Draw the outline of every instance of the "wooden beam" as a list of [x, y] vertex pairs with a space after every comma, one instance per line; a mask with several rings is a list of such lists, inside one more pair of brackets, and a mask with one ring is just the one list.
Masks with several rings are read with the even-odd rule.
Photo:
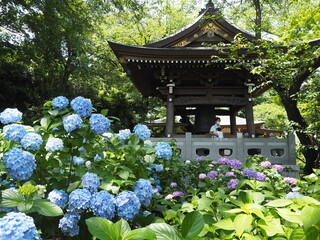
[[166, 132], [166, 137], [170, 138], [171, 137], [172, 137], [174, 132], [174, 128], [173, 128], [175, 116], [174, 113], [174, 97], [171, 93], [167, 98], [167, 105], [166, 122], [166, 129], [165, 134]]
[[247, 128], [249, 136], [249, 137], [253, 137], [255, 133], [254, 123], [253, 106], [253, 102], [251, 98], [250, 96], [248, 101], [245, 107], [246, 115]]
[[191, 97], [178, 97], [174, 99], [174, 105], [179, 106], [185, 106], [204, 105], [212, 105], [225, 106], [244, 105], [246, 104], [246, 98], [241, 97], [229, 96], [225, 96], [205, 97], [193, 97], [189, 96]]

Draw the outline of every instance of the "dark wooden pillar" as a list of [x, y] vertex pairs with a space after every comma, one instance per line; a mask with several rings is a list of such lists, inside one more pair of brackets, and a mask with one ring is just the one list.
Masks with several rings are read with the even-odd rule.
[[174, 84], [172, 80], [171, 79], [170, 84], [167, 84], [168, 88], [167, 103], [166, 122], [166, 129], [165, 133], [168, 138], [172, 137], [174, 132], [174, 128], [173, 127], [175, 119], [174, 110], [174, 98], [173, 89], [175, 85]]
[[230, 125], [231, 135], [236, 135], [237, 133], [236, 118], [236, 112], [232, 111], [230, 113]]
[[254, 125], [253, 105], [253, 103], [252, 98], [250, 93], [249, 95], [248, 93], [248, 100], [246, 106], [245, 105], [246, 116], [247, 132], [248, 130], [249, 137], [254, 137], [255, 132]]

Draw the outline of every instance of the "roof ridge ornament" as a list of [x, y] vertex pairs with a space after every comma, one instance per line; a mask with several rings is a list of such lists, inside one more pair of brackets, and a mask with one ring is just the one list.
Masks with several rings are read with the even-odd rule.
[[202, 14], [207, 12], [211, 12], [211, 14], [212, 14], [218, 11], [218, 9], [216, 9], [214, 4], [212, 0], [209, 0], [205, 7], [206, 8], [203, 8], [200, 10], [199, 15], [203, 15]]

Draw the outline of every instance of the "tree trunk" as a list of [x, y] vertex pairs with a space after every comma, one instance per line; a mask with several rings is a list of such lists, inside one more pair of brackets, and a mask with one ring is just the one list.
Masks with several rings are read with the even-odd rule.
[[303, 154], [306, 160], [306, 164], [304, 169], [304, 173], [307, 174], [311, 174], [316, 166], [316, 160], [317, 162], [319, 156], [319, 152], [315, 149], [316, 145], [316, 141], [313, 137], [309, 135], [304, 132], [308, 125], [305, 120], [302, 116], [299, 109], [298, 110], [297, 101], [293, 99], [293, 98], [279, 93], [279, 89], [277, 90], [280, 96], [286, 111], [289, 120], [294, 122], [298, 124], [299, 125], [294, 126], [294, 130], [295, 130], [300, 142], [304, 147], [303, 151], [302, 149], [302, 154]]
[[253, 0], [253, 4], [254, 3], [256, 16], [255, 17], [255, 38], [257, 39], [261, 39], [262, 19], [262, 13], [260, 0]]

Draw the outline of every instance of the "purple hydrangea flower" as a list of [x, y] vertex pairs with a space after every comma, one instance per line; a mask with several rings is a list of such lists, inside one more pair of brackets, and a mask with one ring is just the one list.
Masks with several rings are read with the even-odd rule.
[[231, 179], [228, 184], [228, 189], [235, 189], [239, 182], [239, 180], [237, 179]]
[[241, 162], [238, 160], [228, 160], [227, 163], [227, 165], [233, 169], [241, 169], [243, 166], [242, 162]]
[[225, 175], [227, 177], [235, 177], [235, 173], [233, 172], [226, 172]]
[[282, 172], [284, 168], [282, 165], [275, 164], [271, 167], [274, 168], [279, 172]]
[[168, 194], [165, 198], [165, 200], [172, 200], [174, 196], [172, 195], [174, 194]]
[[256, 180], [264, 182], [265, 180], [266, 182], [266, 176], [262, 173], [257, 172], [255, 178]]
[[199, 176], [200, 179], [204, 179], [208, 176], [204, 173], [200, 173]]
[[177, 187], [177, 183], [175, 182], [171, 182], [170, 187], [173, 188]]
[[174, 193], [173, 191], [173, 196], [176, 197], [184, 197], [184, 193], [180, 191], [175, 191]]
[[289, 177], [285, 177], [283, 181], [290, 184], [296, 184], [297, 182], [298, 181], [294, 178]]
[[153, 193], [155, 194], [159, 194], [159, 189], [157, 188], [153, 188]]
[[200, 162], [204, 161], [204, 157], [198, 157], [198, 159], [197, 157], [195, 161]]
[[260, 163], [261, 166], [267, 168], [271, 167], [272, 166], [271, 162], [267, 161], [264, 161]]
[[257, 174], [258, 173], [254, 170], [250, 168], [247, 168], [243, 170], [242, 173], [244, 176], [251, 177], [255, 178]]
[[213, 179], [217, 177], [218, 176], [218, 172], [216, 171], [211, 171], [207, 173], [207, 177], [210, 179]]
[[229, 159], [227, 158], [221, 158], [218, 160], [218, 164], [226, 165], [228, 163]]

